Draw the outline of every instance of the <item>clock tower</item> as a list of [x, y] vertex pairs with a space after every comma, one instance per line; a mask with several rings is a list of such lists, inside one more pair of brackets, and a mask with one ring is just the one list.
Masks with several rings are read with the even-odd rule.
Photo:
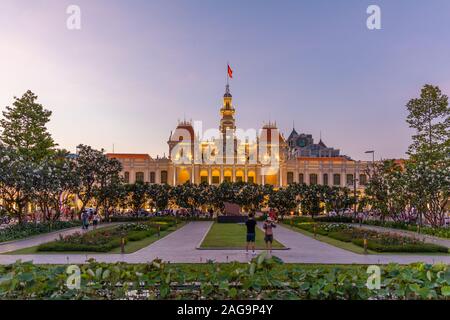
[[234, 114], [235, 116], [235, 110], [232, 103], [232, 96], [230, 92], [230, 88], [228, 83], [226, 86], [226, 90], [223, 99], [223, 105], [220, 111], [222, 117], [220, 121], [220, 130], [224, 135], [226, 132], [226, 130], [231, 130], [234, 132], [236, 128], [235, 123]]

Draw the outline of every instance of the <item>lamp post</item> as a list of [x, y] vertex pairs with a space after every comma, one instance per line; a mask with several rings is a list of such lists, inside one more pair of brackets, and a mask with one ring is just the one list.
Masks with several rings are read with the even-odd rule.
[[365, 151], [366, 154], [372, 154], [372, 164], [374, 167], [374, 159], [375, 151], [373, 150], [369, 150], [371, 151]]
[[370, 154], [371, 152], [372, 156], [372, 170], [373, 170], [371, 174], [373, 174], [373, 173], [375, 170], [375, 165], [374, 161], [375, 157], [374, 158], [375, 152], [374, 150], [368, 150], [370, 151], [365, 151], [366, 154]]

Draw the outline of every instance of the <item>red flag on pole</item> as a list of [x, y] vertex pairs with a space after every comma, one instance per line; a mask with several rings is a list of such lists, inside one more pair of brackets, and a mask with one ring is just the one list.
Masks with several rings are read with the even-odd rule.
[[232, 73], [233, 75], [233, 72], [230, 66], [228, 64], [228, 74], [229, 78], [233, 78]]

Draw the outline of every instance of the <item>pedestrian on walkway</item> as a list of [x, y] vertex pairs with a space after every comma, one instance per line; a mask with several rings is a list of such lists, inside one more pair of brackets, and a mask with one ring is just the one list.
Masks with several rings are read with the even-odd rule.
[[250, 248], [251, 246], [253, 255], [255, 255], [255, 244], [256, 232], [255, 228], [257, 223], [256, 222], [254, 218], [254, 214], [250, 212], [248, 220], [246, 221], [247, 233], [246, 239], [247, 243], [246, 248], [246, 254], [248, 254], [249, 246]]
[[263, 227], [263, 228], [265, 232], [265, 238], [264, 238], [266, 245], [267, 252], [270, 254], [272, 253], [273, 233], [273, 228], [276, 228], [276, 225], [271, 217], [270, 217], [264, 222]]
[[93, 229], [96, 230], [98, 225], [100, 221], [100, 217], [98, 213], [96, 212], [93, 217]]
[[89, 214], [85, 209], [82, 213], [81, 217], [82, 221], [82, 228], [83, 230], [87, 230], [89, 226]]

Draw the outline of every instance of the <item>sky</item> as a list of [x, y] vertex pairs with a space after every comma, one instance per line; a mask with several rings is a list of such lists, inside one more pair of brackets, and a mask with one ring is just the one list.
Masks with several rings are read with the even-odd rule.
[[[376, 158], [404, 158], [413, 133], [405, 121], [407, 100], [419, 96], [421, 87], [427, 83], [438, 85], [445, 94], [450, 95], [450, 1], [446, 0], [340, 0], [245, 0], [214, 1], [210, 0], [69, 0], [0, 0], [0, 111], [29, 89], [38, 95], [40, 103], [53, 112], [48, 128], [58, 145], [72, 151], [81, 143], [111, 151], [122, 153], [147, 153], [154, 157], [168, 153], [167, 139], [179, 120], [202, 120], [204, 129], [219, 127], [219, 113], [226, 82], [227, 61], [235, 72], [230, 84], [236, 110], [237, 126], [244, 129], [260, 128], [264, 122], [275, 121], [282, 132], [288, 137], [294, 122], [297, 132], [311, 133], [317, 142], [321, 133], [324, 142], [355, 159], [372, 160], [365, 150], [376, 150]], [[367, 6], [377, 4], [381, 10], [381, 30], [369, 30], [366, 25]], [[69, 16], [66, 12], [68, 5], [78, 5], [81, 10], [81, 30], [69, 30], [65, 24]]]

